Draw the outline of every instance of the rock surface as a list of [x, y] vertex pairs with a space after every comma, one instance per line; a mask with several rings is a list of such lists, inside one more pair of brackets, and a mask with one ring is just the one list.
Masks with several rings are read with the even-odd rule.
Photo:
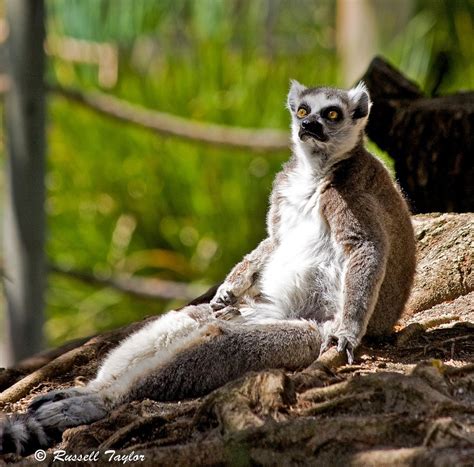
[[414, 216], [413, 221], [416, 233], [418, 253], [417, 272], [413, 289], [407, 308], [407, 314], [414, 314], [432, 307], [438, 304], [446, 302], [474, 291], [474, 216], [471, 212], [463, 214], [435, 214]]

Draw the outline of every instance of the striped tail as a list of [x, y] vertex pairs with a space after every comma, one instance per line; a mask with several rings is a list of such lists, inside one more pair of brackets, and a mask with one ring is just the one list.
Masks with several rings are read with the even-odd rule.
[[26, 413], [16, 414], [11, 416], [0, 418], [0, 454], [10, 453], [25, 454], [30, 453], [37, 449], [48, 446], [50, 440], [50, 436], [46, 432], [43, 426], [38, 421], [33, 414]]
[[59, 440], [62, 433], [68, 428], [91, 423], [104, 417], [107, 413], [103, 398], [95, 394], [83, 394], [76, 396], [79, 391], [73, 388], [65, 391], [53, 391], [37, 398], [30, 404], [29, 412], [10, 416], [0, 419], [0, 454], [12, 452], [23, 455], [28, 454], [39, 448], [51, 446], [55, 441]]

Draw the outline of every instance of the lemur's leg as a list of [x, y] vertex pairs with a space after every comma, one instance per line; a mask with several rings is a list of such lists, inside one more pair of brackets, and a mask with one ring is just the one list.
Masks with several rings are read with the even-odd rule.
[[182, 351], [208, 340], [218, 333], [218, 329], [213, 327], [212, 322], [218, 322], [208, 304], [191, 306], [179, 311], [172, 311], [130, 336], [110, 354], [101, 367], [96, 378], [84, 388], [74, 388], [64, 391], [59, 401], [57, 391], [51, 399], [47, 394], [33, 401], [30, 412], [45, 430], [56, 427], [61, 430], [70, 427], [93, 422], [104, 417], [112, 409], [129, 398], [131, 388], [160, 368], [167, 365]]
[[[102, 364], [95, 379], [86, 386], [50, 392], [34, 399], [30, 405], [30, 411], [36, 411], [42, 405], [46, 403], [54, 403], [69, 398], [75, 398], [88, 394], [104, 394], [108, 404], [113, 404], [128, 387], [137, 375], [142, 375], [151, 369], [156, 369], [174, 355], [175, 349], [181, 340], [192, 339], [193, 333], [197, 332], [208, 322], [215, 319], [212, 310], [208, 304], [190, 306], [178, 311], [171, 311], [151, 322], [138, 331], [128, 337], [111, 352]], [[64, 407], [58, 404], [57, 408]]]
[[195, 332], [202, 328], [204, 324], [214, 319], [212, 311], [208, 303], [195, 306], [189, 306], [178, 311], [171, 311], [146, 326], [130, 336], [122, 343], [112, 351], [101, 366], [95, 379], [89, 384], [89, 388], [95, 390], [101, 390], [115, 384], [119, 377], [123, 385], [123, 377], [134, 378], [133, 374], [142, 374], [148, 368], [156, 368], [164, 361], [169, 359], [174, 353], [174, 348], [183, 339], [187, 339]]
[[235, 266], [228, 275], [223, 283], [218, 289], [210, 304], [214, 310], [218, 310], [228, 305], [235, 304], [241, 296], [251, 288], [255, 284], [258, 274], [274, 248], [274, 241], [270, 236], [264, 240], [251, 252], [244, 257], [242, 261]]
[[281, 368], [295, 370], [309, 365], [318, 357], [321, 343], [320, 334], [314, 322], [302, 320], [266, 320], [259, 324], [253, 323], [247, 324], [219, 321], [206, 325], [194, 342], [190, 342], [167, 364], [145, 378], [137, 379], [127, 395], [126, 400], [149, 398], [162, 401], [194, 397], [204, 395], [228, 382], [241, 376], [248, 371], [256, 371], [264, 369]]
[[[202, 395], [249, 371], [270, 368], [286, 368], [291, 370], [309, 365], [318, 355], [321, 342], [320, 334], [314, 323], [302, 320], [287, 321], [266, 319], [262, 322], [229, 322], [215, 319], [210, 306], [205, 304], [186, 308], [178, 312], [170, 312], [129, 337], [111, 353], [102, 366], [96, 379], [84, 388], [73, 388], [62, 394], [57, 392], [33, 402], [31, 411], [23, 417], [23, 421], [15, 421], [0, 427], [0, 440], [10, 438], [19, 442], [15, 444], [17, 452], [31, 448], [31, 442], [37, 439], [41, 446], [46, 445], [49, 435], [70, 427], [93, 422], [102, 418], [120, 403], [146, 397], [161, 400], [171, 400]], [[26, 430], [20, 439], [17, 425], [23, 426]]]

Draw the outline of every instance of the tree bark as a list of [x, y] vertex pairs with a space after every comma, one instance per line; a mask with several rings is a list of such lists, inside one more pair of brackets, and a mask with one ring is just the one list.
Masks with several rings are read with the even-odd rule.
[[396, 175], [415, 213], [436, 212], [466, 212], [474, 210], [474, 165], [472, 159], [474, 148], [472, 133], [474, 126], [474, 92], [461, 92], [451, 95], [432, 98], [426, 98], [418, 87], [381, 58], [374, 58], [363, 78], [372, 96], [373, 104], [367, 130], [368, 137], [394, 158]]

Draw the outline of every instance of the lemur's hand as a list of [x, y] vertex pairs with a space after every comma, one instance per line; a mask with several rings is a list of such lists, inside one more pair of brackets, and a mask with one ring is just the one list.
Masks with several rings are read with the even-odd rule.
[[211, 307], [215, 310], [219, 310], [227, 306], [236, 304], [239, 298], [243, 296], [252, 286], [254, 281], [252, 276], [248, 272], [246, 268], [242, 267], [240, 268], [237, 264], [237, 269], [230, 275], [231, 279], [228, 278], [218, 289], [214, 297], [210, 303]]
[[346, 331], [342, 329], [339, 329], [334, 332], [327, 335], [323, 340], [320, 351], [320, 356], [333, 345], [337, 345], [337, 351], [340, 353], [345, 353], [347, 357], [348, 364], [352, 366], [354, 359], [354, 351], [358, 344], [358, 339], [353, 333]]
[[215, 295], [211, 301], [210, 300], [210, 305], [213, 310], [220, 310], [224, 308], [237, 302], [237, 296], [234, 294], [232, 284], [228, 283], [229, 282], [224, 282], [218, 289]]

